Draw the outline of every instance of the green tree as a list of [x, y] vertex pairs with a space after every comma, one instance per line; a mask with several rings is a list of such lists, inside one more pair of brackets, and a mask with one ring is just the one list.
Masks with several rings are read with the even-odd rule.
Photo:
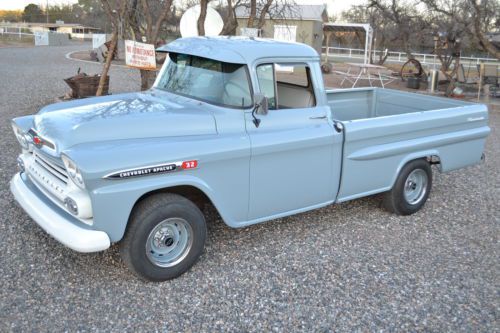
[[57, 20], [61, 20], [67, 23], [78, 23], [77, 20], [78, 18], [73, 11], [73, 6], [68, 4], [64, 4], [56, 5], [58, 4], [54, 5], [50, 5], [48, 8], [48, 14], [50, 22], [54, 22]]
[[17, 22], [21, 20], [22, 15], [22, 11], [14, 10], [0, 10], [0, 21], [13, 22]]
[[78, 0], [78, 3], [72, 5], [72, 13], [75, 17], [75, 22], [88, 26], [99, 28], [108, 33], [111, 29], [111, 23], [106, 15], [102, 7], [102, 0]]
[[31, 3], [24, 8], [24, 10], [22, 16], [23, 21], [30, 22], [41, 22], [43, 17], [43, 12], [39, 6], [35, 4]]

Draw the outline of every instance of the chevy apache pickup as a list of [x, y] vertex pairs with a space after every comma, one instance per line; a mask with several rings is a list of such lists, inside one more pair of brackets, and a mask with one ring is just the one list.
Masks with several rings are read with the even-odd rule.
[[175, 278], [189, 269], [203, 252], [207, 227], [201, 209], [205, 203], [213, 204], [228, 227], [242, 227], [377, 193], [384, 193], [383, 206], [391, 212], [401, 215], [413, 214], [422, 208], [430, 193], [432, 181], [431, 165], [436, 163], [441, 173], [476, 164], [482, 160], [485, 141], [489, 131], [487, 106], [462, 101], [378, 88], [325, 90], [320, 67], [320, 56], [311, 48], [302, 44], [250, 38], [220, 37], [194, 37], [179, 39], [159, 48], [158, 52], [168, 52], [167, 58], [152, 88], [147, 91], [76, 100], [47, 106], [34, 115], [15, 118], [12, 122], [14, 132], [23, 150], [18, 159], [19, 170], [10, 183], [11, 192], [20, 205], [46, 232], [71, 249], [81, 252], [103, 251], [116, 242], [126, 265], [140, 277], [154, 282]]

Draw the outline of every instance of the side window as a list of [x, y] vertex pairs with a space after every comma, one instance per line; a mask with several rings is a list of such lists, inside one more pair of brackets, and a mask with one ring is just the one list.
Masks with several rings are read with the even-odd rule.
[[276, 64], [268, 64], [257, 66], [257, 75], [261, 91], [269, 100], [269, 109], [309, 108], [316, 106], [316, 100], [312, 83], [310, 70], [307, 64], [301, 63], [280, 63]]
[[268, 106], [270, 110], [276, 109], [276, 100], [274, 70], [274, 64], [264, 64], [257, 67], [257, 77], [261, 92], [268, 98]]
[[304, 87], [308, 87], [310, 82], [309, 75], [309, 71], [308, 67], [304, 64], [297, 64], [289, 65], [283, 64], [276, 66], [276, 77], [278, 83], [282, 83]]

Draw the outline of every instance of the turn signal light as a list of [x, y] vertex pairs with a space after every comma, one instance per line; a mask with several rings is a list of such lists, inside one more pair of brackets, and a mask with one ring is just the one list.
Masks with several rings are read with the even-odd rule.
[[78, 216], [78, 206], [76, 202], [71, 198], [70, 197], [66, 197], [64, 201], [64, 205], [65, 205], [69, 212], [76, 216], [77, 214]]

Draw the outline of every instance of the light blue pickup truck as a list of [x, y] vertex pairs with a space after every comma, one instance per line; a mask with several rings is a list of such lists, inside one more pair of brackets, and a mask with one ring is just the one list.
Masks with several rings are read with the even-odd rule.
[[191, 267], [202, 253], [206, 237], [206, 226], [202, 208], [205, 203], [213, 204], [226, 224], [232, 227], [242, 227], [361, 197], [384, 192], [383, 206], [391, 212], [402, 215], [415, 213], [424, 205], [430, 193], [432, 181], [431, 165], [436, 164], [444, 172], [476, 164], [482, 160], [485, 141], [489, 132], [487, 107], [483, 105], [386, 89], [368, 88], [325, 91], [318, 53], [308, 46], [262, 39], [225, 37], [179, 39], [157, 50], [169, 54], [152, 89], [147, 91], [71, 101], [47, 106], [35, 115], [16, 118], [12, 122], [14, 132], [22, 148], [18, 161], [20, 170], [11, 181], [11, 191], [22, 208], [47, 232], [63, 244], [79, 252], [103, 251], [117, 242], [125, 263], [142, 278], [159, 281], [177, 277]]

